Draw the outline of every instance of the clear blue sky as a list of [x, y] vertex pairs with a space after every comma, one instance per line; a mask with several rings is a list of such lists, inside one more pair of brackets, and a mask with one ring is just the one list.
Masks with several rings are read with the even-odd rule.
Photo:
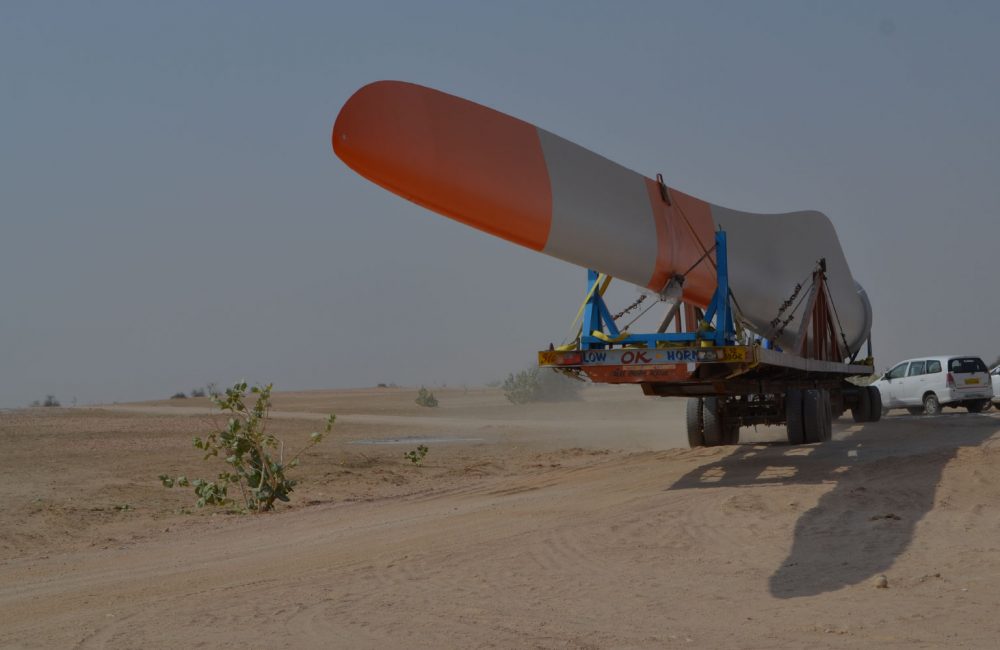
[[161, 398], [210, 382], [272, 381], [281, 389], [372, 385], [378, 382], [477, 384], [530, 364], [535, 350], [564, 335], [580, 299], [583, 271], [461, 226], [394, 197], [354, 174], [331, 153], [328, 134], [340, 105], [361, 85], [385, 77], [421, 83], [483, 103], [537, 124], [646, 174], [662, 172], [670, 184], [710, 201], [748, 211], [822, 210], [834, 221], [853, 269], [875, 305], [875, 351], [881, 368], [911, 354], [959, 351], [993, 358], [1000, 353], [996, 250], [1000, 241], [1000, 2], [468, 2], [447, 3], [101, 2], [4, 2], [0, 14], [0, 406], [20, 406], [51, 392], [66, 403]]

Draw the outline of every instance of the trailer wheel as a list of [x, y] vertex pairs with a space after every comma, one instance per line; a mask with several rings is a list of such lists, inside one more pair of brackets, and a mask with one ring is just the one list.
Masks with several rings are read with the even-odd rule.
[[857, 423], [869, 422], [871, 415], [871, 394], [866, 387], [859, 387], [857, 391], [858, 395], [858, 403], [851, 408], [853, 421]]
[[786, 392], [785, 399], [786, 425], [788, 441], [790, 445], [799, 445], [805, 442], [803, 423], [803, 406], [802, 391], [798, 389], [790, 389]]
[[990, 400], [984, 400], [977, 400], [966, 402], [965, 406], [969, 413], [980, 413], [984, 411], [988, 406], [990, 404]]
[[822, 426], [823, 434], [822, 441], [826, 442], [832, 440], [832, 405], [830, 392], [826, 390], [821, 390], [821, 395], [824, 408]]
[[693, 448], [705, 446], [705, 442], [703, 430], [703, 405], [702, 398], [688, 398], [686, 408], [686, 421], [689, 446]]
[[813, 389], [808, 389], [803, 392], [803, 426], [806, 443], [818, 443], [824, 441], [826, 428], [824, 424], [826, 417], [826, 410], [821, 390]]
[[875, 386], [868, 386], [867, 391], [869, 398], [870, 417], [868, 419], [869, 422], [878, 422], [881, 418], [884, 412], [882, 402], [880, 390]]
[[703, 412], [702, 410], [704, 445], [711, 447], [726, 444], [725, 440], [726, 430], [721, 416], [719, 413], [719, 400], [715, 397], [707, 397], [703, 399]]

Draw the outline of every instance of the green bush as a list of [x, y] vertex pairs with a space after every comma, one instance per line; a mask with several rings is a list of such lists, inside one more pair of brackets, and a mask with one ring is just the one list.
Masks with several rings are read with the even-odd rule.
[[414, 450], [404, 453], [404, 458], [410, 460], [415, 465], [419, 465], [426, 456], [429, 450], [429, 448], [425, 445], [421, 444]]
[[434, 396], [432, 392], [428, 391], [425, 387], [421, 386], [418, 393], [418, 396], [415, 401], [418, 405], [426, 407], [434, 407], [438, 406], [438, 401]]
[[[238, 489], [244, 510], [258, 513], [273, 509], [275, 500], [287, 501], [297, 482], [286, 476], [287, 470], [297, 466], [302, 453], [322, 440], [323, 433], [313, 432], [308, 442], [285, 463], [284, 456], [284, 443], [266, 430], [270, 414], [272, 385], [251, 387], [250, 394], [257, 396], [253, 407], [247, 406], [247, 382], [240, 382], [225, 391], [224, 395], [213, 396], [213, 401], [229, 418], [225, 428], [208, 434], [205, 438], [195, 437], [192, 445], [204, 452], [203, 460], [220, 459], [226, 466], [213, 481], [202, 479], [188, 480], [184, 475], [173, 478], [165, 474], [158, 476], [165, 487], [193, 487], [197, 498], [197, 506], [231, 506], [237, 503], [229, 491]], [[336, 417], [332, 414], [327, 417], [326, 432], [331, 430]]]

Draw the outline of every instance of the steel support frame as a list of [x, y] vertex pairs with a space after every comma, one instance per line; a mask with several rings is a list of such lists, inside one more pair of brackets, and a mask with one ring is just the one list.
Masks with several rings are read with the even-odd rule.
[[833, 303], [826, 281], [826, 261], [822, 258], [813, 274], [812, 287], [806, 304], [805, 317], [792, 348], [802, 358], [837, 362], [841, 362], [846, 357], [850, 356], [846, 348], [846, 344], [842, 346], [838, 336], [840, 332], [833, 310]]
[[[661, 332], [649, 334], [629, 334], [622, 336], [603, 298], [596, 289], [599, 273], [588, 269], [588, 291], [591, 295], [585, 305], [580, 342], [580, 350], [604, 349], [612, 345], [632, 346], [644, 345], [648, 348], [655, 348], [658, 343], [689, 344], [705, 341], [717, 346], [734, 345], [736, 340], [729, 286], [726, 235], [725, 231], [720, 230], [715, 233], [715, 246], [717, 277], [717, 286], [703, 320], [709, 327], [696, 326], [694, 331], [670, 333]], [[594, 332], [600, 332], [613, 342], [594, 336]], [[693, 322], [689, 320], [686, 326], [691, 327]]]

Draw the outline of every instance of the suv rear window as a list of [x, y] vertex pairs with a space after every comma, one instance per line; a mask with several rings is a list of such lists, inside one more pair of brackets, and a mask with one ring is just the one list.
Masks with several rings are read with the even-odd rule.
[[941, 365], [940, 361], [933, 360], [927, 362], [927, 366], [926, 373], [929, 374], [937, 373], [941, 372]]
[[966, 358], [955, 358], [949, 360], [949, 372], [966, 373], [987, 372], [986, 364], [981, 359], [972, 357]]

